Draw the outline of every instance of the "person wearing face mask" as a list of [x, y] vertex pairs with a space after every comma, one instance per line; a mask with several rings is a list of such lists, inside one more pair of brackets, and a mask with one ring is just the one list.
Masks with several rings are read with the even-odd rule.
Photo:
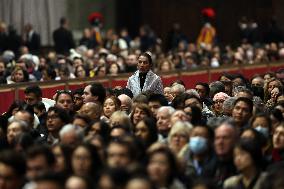
[[205, 125], [196, 125], [192, 130], [190, 135], [190, 139], [188, 144], [189, 146], [189, 152], [186, 157], [185, 162], [186, 160], [186, 164], [185, 173], [186, 177], [193, 178], [208, 176], [212, 173], [212, 169], [216, 158], [213, 154], [212, 146], [209, 144], [212, 144], [213, 138], [214, 135], [212, 129]]

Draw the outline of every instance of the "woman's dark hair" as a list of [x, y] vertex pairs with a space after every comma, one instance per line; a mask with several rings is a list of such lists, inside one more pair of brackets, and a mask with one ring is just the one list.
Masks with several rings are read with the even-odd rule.
[[65, 170], [64, 171], [65, 174], [70, 174], [72, 172], [71, 159], [72, 154], [73, 150], [73, 148], [71, 146], [63, 144], [57, 144], [51, 148], [53, 148], [53, 149], [58, 146], [62, 152], [64, 157]]
[[192, 117], [191, 122], [193, 125], [204, 124], [205, 122], [205, 121], [202, 116], [202, 112], [200, 108], [194, 105], [190, 106], [188, 107], [190, 107], [192, 111], [191, 116]]
[[96, 70], [95, 72], [95, 76], [98, 76], [99, 71], [103, 68], [107, 68], [106, 67], [105, 65], [99, 65]]
[[263, 155], [262, 151], [261, 146], [257, 140], [249, 138], [241, 138], [237, 144], [236, 144], [235, 148], [238, 148], [247, 152], [250, 154], [251, 158], [254, 162], [254, 165], [260, 170], [262, 169], [263, 163]]
[[270, 115], [273, 115], [279, 122], [283, 121], [283, 116], [281, 110], [280, 110], [276, 108], [275, 108], [270, 111]]
[[69, 115], [64, 109], [54, 106], [55, 107], [50, 107], [48, 111], [48, 113], [54, 111], [54, 114], [55, 112], [58, 116], [65, 124], [70, 123], [71, 119]]
[[205, 88], [206, 96], [208, 96], [210, 92], [210, 88], [208, 83], [202, 82], [197, 82], [195, 85], [195, 86], [200, 85], [204, 87]]
[[86, 128], [85, 129], [85, 135], [89, 135], [88, 134], [90, 131], [93, 125], [97, 123], [101, 126], [100, 127], [99, 135], [102, 137], [105, 144], [108, 144], [110, 136], [110, 128], [109, 124], [104, 121], [100, 120], [101, 121], [94, 122], [89, 126]]
[[249, 131], [251, 131], [253, 133], [254, 137], [252, 140], [254, 140], [259, 144], [262, 149], [263, 146], [264, 148], [267, 143], [268, 142], [264, 135], [257, 131], [256, 129], [252, 128], [248, 128], [244, 129], [241, 133], [241, 136], [244, 132]]
[[76, 67], [75, 68], [74, 74], [77, 78], [78, 76], [77, 72], [80, 67], [82, 67], [84, 70], [86, 74], [86, 77], [90, 76], [89, 75], [88, 69], [84, 66], [82, 65], [80, 65]]
[[[92, 175], [93, 177], [93, 178], [97, 179], [103, 167], [103, 163], [95, 146], [91, 144], [87, 143], [84, 143], [80, 144], [73, 150], [72, 157], [74, 153], [79, 147], [82, 147], [86, 149], [90, 154], [92, 164], [91, 165], [89, 175]], [[73, 167], [72, 168], [73, 170]]]
[[167, 181], [168, 186], [172, 184], [175, 178], [177, 177], [178, 173], [178, 169], [177, 162], [175, 156], [172, 152], [168, 147], [161, 147], [159, 148], [151, 151], [147, 154], [148, 156], [147, 166], [150, 162], [150, 160], [154, 155], [159, 154], [163, 154], [167, 157], [169, 166], [169, 172], [168, 176]]
[[100, 175], [100, 177], [106, 176], [109, 177], [111, 181], [115, 187], [116, 188], [125, 188], [125, 187], [130, 176], [130, 175], [126, 169], [124, 168], [105, 168]]
[[81, 119], [82, 120], [86, 123], [87, 123], [87, 127], [90, 126], [90, 125], [92, 122], [91, 118], [89, 116], [82, 114], [76, 114], [73, 119], [73, 120], [77, 119]]
[[259, 117], [264, 118], [265, 118], [268, 123], [269, 131], [271, 130], [272, 124], [271, 126], [271, 121], [269, 117], [266, 113], [259, 113], [251, 117], [250, 122], [249, 121], [251, 128], [253, 123], [256, 119], [257, 118], [261, 118]]
[[107, 67], [106, 73], [109, 74], [110, 74], [110, 70], [112, 64], [113, 66], [113, 64], [117, 66], [118, 70], [118, 73], [121, 73], [121, 69], [118, 63], [114, 62], [109, 65]]
[[[142, 120], [140, 121], [144, 122], [147, 127], [149, 131], [149, 138], [148, 136], [147, 141], [142, 141], [145, 142], [145, 146], [148, 147], [152, 144], [157, 141], [158, 137], [158, 132], [156, 124], [156, 119], [153, 117], [146, 117]], [[137, 124], [135, 127], [134, 125], [134, 133], [136, 129]]]
[[27, 104], [23, 101], [19, 100], [15, 100], [10, 106], [7, 111], [7, 112], [1, 115], [0, 114], [1, 120], [1, 128], [3, 129], [4, 133], [6, 133], [8, 124], [8, 120], [12, 115], [14, 109], [17, 108], [19, 109], [17, 110], [20, 110]]
[[235, 77], [231, 74], [226, 72], [223, 72], [218, 79], [219, 82], [222, 77], [223, 76], [229, 79], [229, 80], [233, 80], [234, 78]]

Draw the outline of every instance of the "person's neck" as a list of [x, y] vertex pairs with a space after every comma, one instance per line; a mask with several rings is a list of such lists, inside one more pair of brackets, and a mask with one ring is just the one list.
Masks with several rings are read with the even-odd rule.
[[53, 136], [51, 137], [53, 137], [57, 139], [59, 138], [59, 132], [57, 131], [49, 133]]
[[193, 159], [199, 162], [202, 162], [206, 157], [206, 153], [201, 153], [203, 154], [195, 155], [197, 154], [193, 155]]
[[157, 184], [157, 188], [165, 188], [167, 185], [167, 180], [161, 180], [156, 183]]
[[223, 155], [219, 155], [218, 158], [221, 162], [227, 162], [231, 160], [232, 160], [233, 156], [232, 158], [232, 153], [230, 153]]
[[250, 186], [249, 185], [255, 177], [256, 176], [258, 172], [256, 168], [253, 166], [246, 169], [247, 170], [242, 171], [243, 178], [243, 182], [246, 187]]

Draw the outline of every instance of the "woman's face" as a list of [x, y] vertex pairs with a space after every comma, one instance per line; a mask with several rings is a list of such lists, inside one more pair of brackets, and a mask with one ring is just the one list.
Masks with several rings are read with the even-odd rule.
[[97, 123], [94, 123], [91, 127], [89, 132], [88, 135], [91, 136], [99, 135], [101, 131], [101, 126], [99, 122], [95, 122]]
[[[163, 183], [167, 182], [169, 176], [170, 168], [168, 159], [166, 155], [162, 153], [154, 153], [150, 158], [150, 160], [147, 166], [147, 171], [150, 178], [150, 179], [156, 183]], [[173, 169], [172, 171], [174, 171]]]
[[276, 127], [276, 128], [273, 135], [273, 147], [276, 149], [284, 149], [284, 126], [280, 126]]
[[92, 164], [91, 155], [89, 151], [84, 147], [82, 146], [78, 146], [74, 151], [72, 157], [72, 165], [73, 173], [76, 174], [83, 176], [87, 176], [90, 172]]
[[98, 72], [98, 76], [105, 76], [106, 74], [106, 68], [105, 67], [101, 67]]
[[133, 122], [135, 125], [144, 118], [146, 117], [146, 112], [141, 109], [137, 107], [136, 107], [134, 111], [133, 118]]
[[117, 75], [119, 70], [118, 65], [114, 64], [111, 64], [111, 65], [109, 69], [110, 74], [113, 75]]
[[142, 55], [142, 57], [141, 55], [138, 59], [138, 70], [142, 73], [147, 73], [150, 69], [150, 65], [149, 61], [147, 57]]
[[48, 131], [48, 132], [52, 133], [54, 132], [58, 132], [64, 124], [64, 123], [60, 118], [58, 115], [58, 114], [53, 111], [49, 112], [48, 113], [46, 123], [46, 124]]
[[264, 117], [259, 117], [255, 118], [255, 119], [252, 124], [252, 127], [255, 128], [259, 126], [260, 126], [264, 128], [269, 128], [269, 124], [266, 118]]
[[55, 146], [52, 150], [53, 153], [56, 159], [56, 163], [55, 170], [57, 172], [63, 172], [65, 168], [65, 160], [64, 155], [60, 147], [59, 146]]
[[116, 110], [116, 107], [114, 102], [113, 99], [109, 98], [107, 98], [104, 103], [103, 110], [105, 116], [109, 118]]
[[79, 66], [77, 69], [77, 78], [85, 78], [86, 76], [86, 72], [82, 66]]
[[175, 152], [178, 153], [184, 146], [185, 145], [188, 143], [188, 139], [189, 137], [186, 133], [182, 132], [177, 132], [172, 134], [170, 140], [170, 144], [169, 144], [171, 149]]
[[18, 70], [14, 73], [13, 77], [14, 75], [14, 82], [20, 82], [24, 81], [24, 75], [23, 70]]
[[136, 125], [135, 130], [135, 136], [143, 140], [143, 141], [147, 141], [149, 137], [149, 130], [147, 126], [144, 121], [141, 121]]
[[161, 69], [161, 71], [170, 71], [171, 70], [171, 66], [169, 62], [168, 61], [164, 61], [162, 64]]
[[268, 85], [268, 93], [270, 94], [272, 90], [276, 87], [279, 88], [280, 86], [279, 82], [277, 81], [271, 81]]
[[237, 170], [241, 172], [247, 170], [245, 169], [252, 167], [250, 166], [254, 166], [254, 163], [252, 158], [250, 154], [246, 151], [238, 147], [235, 147], [234, 152], [234, 163], [237, 169]]

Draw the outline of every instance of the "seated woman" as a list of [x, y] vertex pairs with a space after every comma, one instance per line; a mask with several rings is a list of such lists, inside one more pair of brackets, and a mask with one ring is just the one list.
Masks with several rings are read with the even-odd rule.
[[223, 187], [225, 189], [233, 189], [242, 188], [246, 189], [250, 188], [251, 189], [255, 189], [260, 188], [261, 185], [266, 175], [266, 174], [262, 172], [262, 163], [263, 163], [261, 147], [257, 141], [252, 139], [248, 139], [246, 138], [244, 139], [240, 139], [239, 143], [235, 146], [234, 151], [234, 163], [240, 174], [235, 176], [233, 176], [225, 180]]

